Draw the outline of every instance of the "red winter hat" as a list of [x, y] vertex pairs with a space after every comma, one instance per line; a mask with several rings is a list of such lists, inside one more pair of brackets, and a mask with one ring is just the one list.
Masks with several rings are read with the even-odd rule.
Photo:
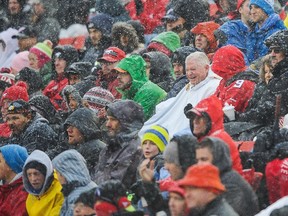
[[220, 27], [221, 26], [213, 21], [208, 21], [210, 22], [205, 22], [199, 23], [193, 28], [191, 30], [192, 33], [195, 34], [202, 34], [208, 39], [209, 43], [209, 49], [212, 50], [216, 49], [217, 45], [215, 36], [214, 35], [214, 31]]
[[177, 181], [180, 187], [190, 186], [195, 187], [207, 189], [209, 191], [219, 194], [225, 191], [225, 187], [221, 182], [219, 171], [219, 169], [215, 166], [211, 164], [197, 164], [188, 168], [188, 169], [183, 179]]
[[122, 60], [126, 55], [124, 51], [116, 47], [110, 47], [108, 48], [107, 48], [104, 52], [102, 57], [98, 59], [99, 62], [103, 61], [112, 62], [116, 62]]
[[184, 197], [185, 193], [184, 189], [180, 187], [179, 186], [176, 182], [175, 185], [171, 186], [168, 190], [170, 192], [176, 193], [180, 195], [182, 197]]
[[14, 74], [5, 72], [4, 70], [6, 69], [4, 67], [2, 70], [1, 68], [0, 77], [0, 81], [2, 81], [10, 85], [13, 85], [14, 84], [15, 76]]
[[1, 100], [1, 106], [2, 104], [4, 99], [8, 99], [12, 101], [14, 101], [20, 99], [21, 99], [27, 102], [29, 101], [29, 96], [27, 90], [27, 86], [25, 82], [19, 81], [16, 84], [8, 88], [3, 92]]

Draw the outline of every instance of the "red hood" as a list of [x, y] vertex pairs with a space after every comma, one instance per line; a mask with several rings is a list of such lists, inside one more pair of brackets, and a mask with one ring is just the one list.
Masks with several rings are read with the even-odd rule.
[[225, 80], [227, 80], [232, 77], [236, 74], [246, 70], [246, 67], [243, 53], [237, 48], [236, 47], [231, 45], [226, 45], [228, 46], [224, 46], [217, 50], [215, 54], [214, 55], [212, 64], [211, 68], [213, 72], [220, 76]]
[[206, 136], [210, 136], [213, 133], [218, 130], [224, 129], [224, 123], [223, 125], [224, 118], [224, 114], [222, 109], [222, 105], [221, 101], [215, 96], [213, 95], [199, 102], [194, 109], [195, 110], [201, 113], [205, 112], [206, 113], [208, 114], [211, 120], [211, 129]]

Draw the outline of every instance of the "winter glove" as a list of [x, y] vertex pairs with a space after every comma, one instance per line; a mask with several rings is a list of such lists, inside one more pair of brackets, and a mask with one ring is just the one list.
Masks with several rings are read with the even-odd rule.
[[192, 115], [190, 114], [192, 114], [190, 110], [194, 107], [193, 106], [191, 103], [188, 103], [184, 108], [184, 113], [187, 118], [190, 119], [192, 118]]

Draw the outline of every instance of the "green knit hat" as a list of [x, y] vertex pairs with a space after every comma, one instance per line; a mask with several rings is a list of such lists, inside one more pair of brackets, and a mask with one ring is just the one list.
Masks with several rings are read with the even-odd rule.
[[161, 152], [162, 152], [165, 150], [166, 144], [167, 146], [170, 140], [169, 134], [166, 128], [163, 127], [159, 125], [154, 125], [144, 133], [141, 144], [143, 145], [144, 141], [149, 140], [155, 143]]
[[[45, 42], [40, 42], [33, 46], [30, 50], [30, 52], [37, 54], [38, 52], [40, 52], [44, 54], [51, 59], [52, 53], [52, 42], [48, 40], [43, 41]], [[35, 53], [36, 51], [37, 53]]]

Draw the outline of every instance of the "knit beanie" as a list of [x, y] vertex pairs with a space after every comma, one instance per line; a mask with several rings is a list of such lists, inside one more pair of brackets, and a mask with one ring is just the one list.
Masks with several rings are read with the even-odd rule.
[[103, 88], [99, 87], [93, 87], [88, 92], [87, 91], [83, 97], [83, 100], [87, 100], [91, 109], [96, 110], [100, 109], [113, 102], [115, 99], [111, 92]]
[[143, 146], [144, 141], [149, 140], [155, 143], [161, 152], [163, 152], [165, 148], [168, 144], [170, 140], [168, 131], [167, 130], [167, 129], [159, 125], [154, 125], [156, 126], [153, 126], [144, 133], [141, 143]]
[[12, 60], [10, 68], [15, 70], [14, 75], [16, 75], [19, 71], [25, 67], [29, 67], [29, 58], [28, 60], [29, 51], [24, 51], [20, 52], [14, 56]]
[[224, 185], [221, 182], [219, 171], [219, 169], [215, 166], [211, 164], [197, 164], [190, 167], [189, 167], [183, 179], [177, 181], [180, 187], [190, 186], [199, 188], [203, 188], [212, 192], [216, 194], [220, 194], [226, 190]]
[[35, 169], [42, 173], [45, 177], [46, 176], [47, 170], [46, 166], [43, 164], [37, 161], [32, 161], [28, 163], [27, 163], [25, 167], [25, 172], [29, 169]]
[[22, 172], [23, 167], [26, 160], [28, 156], [28, 153], [26, 148], [19, 146], [21, 145], [11, 144], [7, 144], [0, 148], [0, 152], [1, 152], [4, 159], [7, 165], [17, 174], [21, 172]]
[[53, 45], [51, 41], [47, 40], [46, 40], [43, 42], [38, 43], [32, 47], [29, 51], [31, 53], [35, 54], [37, 56], [38, 62], [38, 68], [42, 68], [44, 65], [45, 64], [51, 60], [52, 52], [52, 47]]
[[274, 13], [275, 13], [274, 10], [274, 0], [250, 0], [250, 5], [248, 6], [255, 5], [262, 9], [268, 16]]
[[2, 86], [6, 86], [2, 89], [5, 89], [5, 87], [9, 87], [14, 84], [15, 77], [16, 76], [10, 73], [2, 72], [0, 74], [0, 89]]
[[8, 88], [3, 92], [1, 100], [1, 104], [2, 104], [4, 99], [8, 99], [12, 101], [16, 100], [21, 99], [28, 102], [29, 98], [28, 92], [27, 91], [27, 87], [26, 83], [22, 81], [18, 81], [16, 84]]

